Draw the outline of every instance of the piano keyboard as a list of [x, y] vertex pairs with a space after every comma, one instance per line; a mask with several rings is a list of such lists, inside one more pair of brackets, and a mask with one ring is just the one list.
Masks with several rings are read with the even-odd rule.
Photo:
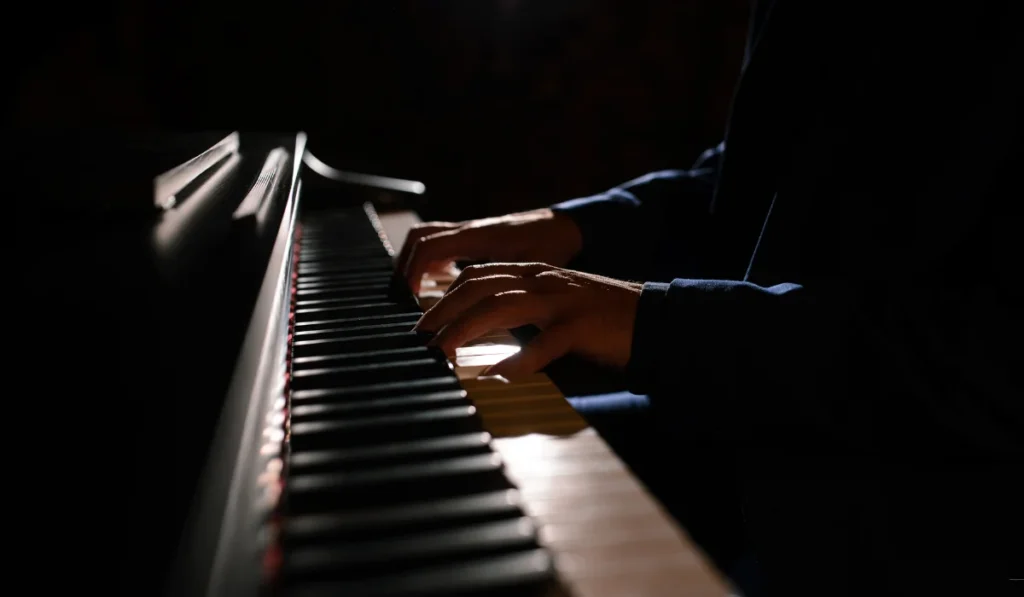
[[278, 468], [279, 506], [272, 520], [276, 538], [263, 566], [270, 585], [282, 596], [359, 595], [569, 595], [585, 597], [632, 595], [728, 595], [728, 588], [705, 559], [543, 373], [510, 384], [506, 379], [478, 377], [481, 370], [519, 348], [509, 332], [497, 331], [460, 349], [452, 361], [410, 329], [428, 303], [442, 293], [451, 276], [430, 279], [421, 298], [394, 289], [391, 282], [394, 247], [414, 220], [406, 213], [380, 219], [368, 205], [364, 210], [337, 210], [300, 215], [294, 254], [286, 433]]

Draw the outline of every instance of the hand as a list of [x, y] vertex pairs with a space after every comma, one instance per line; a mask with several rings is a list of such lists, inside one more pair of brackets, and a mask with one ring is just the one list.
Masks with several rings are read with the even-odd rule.
[[429, 271], [439, 271], [455, 260], [475, 260], [529, 262], [541, 262], [564, 266], [580, 251], [582, 244], [580, 231], [570, 218], [546, 208], [461, 223], [435, 222], [421, 224], [410, 231], [397, 262], [398, 271], [407, 281], [414, 294], [419, 292], [422, 276]]
[[491, 375], [515, 376], [539, 371], [555, 359], [568, 353], [574, 353], [608, 366], [624, 368], [630, 357], [636, 310], [642, 288], [641, 284], [626, 282], [538, 263], [516, 264], [501, 263], [467, 267], [440, 300], [424, 314], [416, 326], [417, 331], [439, 331], [430, 343], [452, 356], [456, 348], [495, 329], [507, 329], [532, 324], [541, 329], [541, 333], [518, 353], [492, 366], [484, 374]]

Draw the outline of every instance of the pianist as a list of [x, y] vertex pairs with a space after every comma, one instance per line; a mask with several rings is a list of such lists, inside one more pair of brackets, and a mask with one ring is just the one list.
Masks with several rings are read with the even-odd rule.
[[[705, 152], [691, 169], [653, 173], [594, 196], [527, 213], [460, 223], [427, 223], [414, 232], [399, 259], [413, 288], [427, 269], [455, 258], [495, 262], [470, 268], [418, 324], [447, 352], [490, 329], [536, 324], [542, 333], [519, 354], [495, 366], [491, 373], [509, 376], [539, 369], [566, 352], [624, 370], [629, 394], [574, 402], [597, 427], [671, 510], [691, 516], [683, 522], [730, 573], [748, 548], [759, 566], [759, 581], [735, 573], [749, 593], [859, 595], [958, 587], [978, 596], [1022, 576], [1017, 541], [1020, 490], [1013, 490], [1021, 468], [1024, 403], [1019, 375], [1022, 301], [1014, 289], [1022, 254], [1010, 208], [1015, 164], [1010, 158], [1022, 138], [1012, 72], [1022, 73], [1010, 3], [935, 4], [926, 16], [887, 6], [884, 21], [864, 4], [846, 5], [842, 16], [832, 3], [783, 3], [756, 14], [748, 52], [723, 143]], [[719, 529], [744, 547], [716, 545], [704, 519], [683, 501], [713, 495], [702, 503], [733, 504], [741, 532], [723, 518]], [[694, 473], [710, 460], [737, 484], [710, 487]], [[801, 27], [796, 11], [809, 10], [818, 27]]]

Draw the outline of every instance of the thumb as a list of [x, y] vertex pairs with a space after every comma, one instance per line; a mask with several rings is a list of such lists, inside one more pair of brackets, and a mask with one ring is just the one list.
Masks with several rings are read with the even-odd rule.
[[480, 375], [498, 375], [508, 378], [526, 375], [540, 371], [553, 361], [567, 354], [573, 343], [574, 335], [572, 328], [566, 324], [556, 324], [545, 330], [525, 346], [517, 353], [499, 362], [484, 370]]

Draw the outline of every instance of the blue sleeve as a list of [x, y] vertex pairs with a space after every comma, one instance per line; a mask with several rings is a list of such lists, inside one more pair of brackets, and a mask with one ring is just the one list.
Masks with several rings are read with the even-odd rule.
[[718, 164], [724, 145], [720, 144], [705, 151], [690, 170], [665, 170], [650, 173], [593, 196], [574, 199], [551, 206], [552, 210], [570, 216], [582, 232], [583, 250], [569, 267], [621, 278], [639, 280], [663, 279], [666, 271], [686, 270], [679, 262], [701, 245], [710, 206]]
[[957, 461], [983, 455], [1020, 459], [1024, 454], [1024, 405], [1013, 362], [1022, 329], [1012, 300], [1000, 292], [1000, 280], [939, 278], [932, 281], [878, 281], [874, 286], [856, 287], [837, 282], [810, 288], [792, 283], [766, 287], [742, 281], [676, 279], [669, 283], [646, 283], [642, 291], [627, 376], [630, 391], [651, 396], [652, 403], [681, 422], [681, 431], [731, 440], [768, 432], [776, 442], [790, 431], [803, 442], [816, 428], [830, 441], [855, 451], [886, 449], [888, 457], [940, 456], [943, 449]]

